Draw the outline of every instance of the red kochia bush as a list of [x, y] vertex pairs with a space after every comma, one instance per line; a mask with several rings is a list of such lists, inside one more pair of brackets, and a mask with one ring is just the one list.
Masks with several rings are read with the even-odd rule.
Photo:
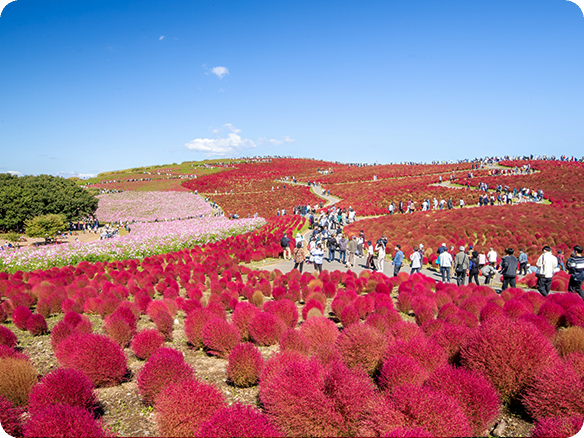
[[499, 413], [500, 405], [500, 400], [494, 387], [482, 376], [478, 373], [461, 368], [455, 368], [451, 366], [446, 366], [434, 371], [425, 385], [443, 393], [456, 400], [462, 408], [468, 420], [474, 436], [484, 436], [489, 428], [497, 417]]
[[28, 402], [30, 392], [37, 382], [37, 371], [28, 359], [16, 357], [5, 357], [0, 360], [0, 395], [5, 397], [16, 406], [25, 406]]
[[538, 420], [531, 432], [531, 438], [547, 438], [551, 437], [564, 438], [574, 437], [582, 428], [584, 421], [584, 415], [578, 415], [578, 416], [554, 418], [543, 418]]
[[249, 331], [248, 328], [251, 321], [260, 311], [256, 306], [251, 304], [247, 302], [239, 302], [236, 306], [232, 315], [231, 322], [235, 325], [239, 332], [243, 341], [246, 341], [250, 339]]
[[550, 341], [546, 338], [530, 323], [520, 320], [511, 320], [507, 318], [497, 318], [485, 322], [475, 331], [461, 350], [461, 364], [467, 368], [479, 371], [494, 385], [502, 399], [506, 401], [516, 396], [538, 368], [559, 359]]
[[295, 304], [291, 301], [287, 299], [282, 299], [277, 301], [267, 301], [263, 307], [265, 312], [271, 313], [277, 316], [284, 321], [288, 328], [295, 328], [298, 322], [299, 316], [298, 311]]
[[198, 309], [193, 309], [188, 313], [184, 323], [184, 328], [185, 334], [188, 340], [195, 348], [203, 347], [202, 330], [207, 321], [209, 321], [213, 315], [209, 313], [206, 309], [200, 308]]
[[470, 436], [472, 430], [462, 408], [457, 401], [440, 392], [424, 387], [422, 388], [414, 386], [407, 385], [396, 388], [393, 392], [393, 398], [395, 405], [407, 418], [406, 423], [414, 427], [419, 427], [425, 429], [434, 436]]
[[159, 432], [164, 436], [193, 436], [197, 435], [202, 424], [209, 420], [212, 416], [226, 405], [223, 395], [212, 385], [200, 382], [194, 379], [188, 379], [167, 385], [155, 399], [155, 416]]
[[118, 345], [106, 336], [95, 334], [75, 334], [68, 337], [58, 344], [55, 350], [55, 355], [60, 364], [64, 367], [75, 369], [85, 374], [92, 381], [95, 386], [112, 386], [121, 383], [127, 369], [127, 362], [123, 349]]
[[23, 306], [19, 306], [14, 309], [12, 316], [12, 320], [16, 327], [22, 330], [26, 330], [26, 324], [28, 320], [32, 313], [28, 307]]
[[447, 355], [443, 348], [431, 340], [424, 337], [416, 337], [408, 341], [398, 341], [390, 345], [385, 353], [385, 358], [386, 360], [394, 356], [401, 355], [408, 356], [412, 358], [425, 369], [430, 372], [439, 367], [446, 364], [447, 360]]
[[283, 333], [287, 328], [285, 323], [278, 317], [270, 313], [265, 312], [261, 312], [253, 318], [250, 323], [248, 328], [252, 339], [257, 344], [266, 346], [278, 343]]
[[533, 418], [540, 419], [546, 417], [565, 417], [584, 414], [584, 383], [571, 365], [561, 361], [557, 361], [538, 370], [530, 380], [523, 393], [523, 404], [528, 412]]
[[44, 376], [39, 383], [33, 389], [30, 395], [29, 406], [29, 412], [32, 413], [39, 411], [49, 406], [60, 404], [65, 405], [82, 408], [89, 411], [93, 410], [97, 401], [92, 382], [82, 373], [73, 369], [68, 369], [60, 368]]
[[340, 333], [336, 325], [330, 320], [324, 317], [315, 317], [309, 319], [303, 323], [300, 329], [301, 333], [308, 339], [310, 347], [310, 352], [316, 352], [320, 346], [328, 344], [334, 344]]
[[0, 327], [0, 345], [5, 345], [11, 348], [15, 347], [17, 343], [17, 338], [15, 334], [9, 329], [7, 327], [1, 326]]
[[412, 429], [404, 428], [400, 428], [391, 431], [389, 433], [382, 435], [387, 438], [389, 437], [402, 438], [430, 438], [435, 436], [423, 428], [410, 428]]
[[107, 435], [99, 424], [95, 420], [93, 414], [87, 411], [82, 408], [64, 405], [57, 405], [47, 407], [33, 414], [24, 427], [24, 437], [102, 437]]
[[125, 318], [118, 313], [115, 312], [105, 319], [105, 328], [107, 333], [109, 337], [113, 340], [119, 345], [124, 348], [128, 346], [133, 336], [133, 331]]
[[293, 350], [297, 351], [305, 355], [308, 355], [310, 345], [308, 340], [299, 330], [290, 328], [285, 331], [282, 335], [280, 341], [280, 351]]
[[21, 416], [23, 412], [22, 408], [14, 407], [13, 403], [8, 400], [4, 396], [0, 395], [0, 423], [2, 428], [6, 434], [14, 437], [21, 436], [22, 431], [22, 427]]
[[227, 377], [236, 387], [248, 387], [254, 385], [258, 380], [260, 374], [263, 367], [264, 361], [259, 350], [251, 343], [241, 343], [234, 348], [229, 355], [227, 369]]
[[553, 342], [559, 354], [563, 357], [573, 352], [584, 351], [584, 328], [577, 326], [573, 326], [557, 331], [554, 337]]
[[133, 339], [130, 346], [130, 347], [136, 356], [140, 359], [147, 359], [160, 347], [166, 342], [162, 334], [158, 330], [150, 329], [140, 331]]
[[39, 314], [32, 314], [28, 319], [26, 324], [26, 328], [33, 336], [37, 336], [42, 335], [48, 333], [48, 327], [44, 317]]
[[208, 352], [222, 358], [227, 358], [232, 349], [240, 342], [241, 338], [239, 333], [235, 327], [222, 318], [215, 317], [206, 323], [202, 330], [202, 334], [203, 342]]
[[237, 437], [283, 437], [282, 433], [278, 430], [268, 421], [267, 417], [258, 410], [252, 406], [236, 403], [233, 405], [225, 407], [216, 412], [211, 418], [202, 424], [198, 434], [202, 437], [222, 437], [226, 438]]
[[395, 388], [402, 385], [412, 385], [421, 386], [428, 377], [430, 373], [425, 369], [415, 360], [409, 356], [401, 355], [396, 355], [391, 357], [384, 363], [379, 376], [379, 386], [384, 390], [391, 391]]
[[191, 366], [186, 363], [181, 352], [168, 348], [162, 347], [155, 351], [145, 364], [138, 374], [137, 379], [138, 392], [146, 403], [151, 404], [162, 389], [172, 382], [189, 379], [194, 376], [194, 371]]
[[364, 324], [358, 323], [345, 328], [336, 341], [338, 351], [343, 362], [351, 369], [358, 367], [370, 375], [376, 372], [380, 366], [387, 344], [385, 336], [375, 328]]
[[[91, 333], [93, 329], [90, 321], [88, 317], [84, 315], [79, 315], [79, 320], [71, 318], [72, 322], [68, 322], [67, 318], [68, 312], [63, 320], [60, 321], [55, 325], [51, 331], [51, 344], [54, 351], [59, 343], [72, 334]], [[78, 314], [71, 312], [72, 315], [78, 315]]]

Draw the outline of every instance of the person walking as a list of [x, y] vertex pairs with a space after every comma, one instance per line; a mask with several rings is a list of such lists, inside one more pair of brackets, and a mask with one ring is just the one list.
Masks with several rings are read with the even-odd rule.
[[544, 296], [546, 296], [550, 293], [552, 278], [554, 273], [558, 266], [557, 259], [551, 252], [551, 249], [549, 245], [545, 245], [542, 249], [542, 253], [538, 259], [536, 265], [539, 270], [538, 274], [537, 287], [538, 291]]
[[327, 244], [329, 252], [329, 257], [328, 259], [329, 263], [335, 260], [335, 253], [337, 246], [337, 242], [336, 238], [331, 235], [327, 240]]
[[439, 258], [440, 270], [442, 277], [442, 282], [444, 282], [446, 277], [448, 282], [450, 282], [450, 271], [453, 261], [452, 257], [448, 251], [445, 250], [440, 253]]
[[305, 253], [303, 247], [302, 242], [298, 242], [295, 249], [293, 253], [293, 259], [295, 263], [294, 268], [294, 269], [298, 269], [299, 267], [299, 271], [301, 274], [303, 270], [303, 266], [305, 259]]
[[584, 262], [583, 249], [581, 245], [576, 245], [573, 249], [572, 255], [567, 259], [566, 264], [567, 270], [570, 275], [569, 286], [569, 291], [572, 292], [578, 293], [583, 300], [584, 298], [584, 293], [582, 289], [582, 284], [584, 280]]
[[460, 245], [459, 249], [459, 253], [457, 253], [454, 259], [454, 265], [457, 283], [458, 286], [465, 284], [467, 271], [469, 267], [469, 263], [470, 261], [468, 256], [465, 252], [465, 247]]
[[382, 237], [382, 238], [377, 241], [376, 245], [375, 250], [378, 254], [377, 261], [377, 271], [383, 273], [384, 271], [384, 264], [386, 253], [386, 243], [385, 236]]
[[319, 272], [319, 275], [322, 271], [322, 267], [324, 254], [321, 243], [317, 243], [315, 250], [314, 248], [311, 253], [313, 257], [313, 261], [315, 270]]
[[357, 248], [357, 240], [356, 236], [352, 236], [352, 237], [347, 247], [348, 255], [348, 260], [346, 266], [349, 267], [354, 267], [356, 258]]
[[514, 248], [508, 248], [504, 251], [506, 252], [506, 256], [502, 258], [501, 265], [501, 273], [503, 278], [502, 285], [502, 291], [506, 289], [510, 286], [512, 287], [516, 287], [516, 281], [517, 271], [519, 263], [517, 259], [514, 255]]
[[339, 261], [344, 264], [346, 264], [346, 254], [348, 242], [348, 240], [344, 234], [342, 234], [338, 242], [339, 254]]
[[375, 270], [374, 259], [374, 248], [371, 241], [367, 241], [366, 246], [367, 253], [366, 268], [369, 269]]
[[290, 248], [290, 244], [291, 240], [287, 237], [286, 233], [284, 233], [283, 236], [280, 241], [281, 246], [283, 250], [283, 256], [284, 260], [291, 259], [292, 259], [291, 249]]
[[491, 246], [489, 253], [488, 251], [487, 256], [487, 258], [491, 266], [496, 267], [498, 254], [497, 253]]
[[469, 280], [469, 285], [472, 281], [474, 277], [475, 284], [479, 286], [479, 281], [478, 277], [479, 271], [479, 254], [476, 250], [472, 252], [472, 256], [470, 259]]
[[401, 268], [403, 261], [404, 254], [401, 250], [401, 247], [398, 243], [395, 248], [395, 253], [393, 259], [392, 264], [394, 268], [393, 276], [397, 276]]
[[525, 253], [523, 249], [520, 249], [520, 253], [518, 261], [519, 261], [519, 274], [522, 275], [527, 275], [527, 271], [528, 257], [526, 253]]
[[420, 253], [416, 248], [412, 248], [413, 252], [410, 256], [411, 264], [410, 275], [419, 272], [421, 268], [421, 257]]

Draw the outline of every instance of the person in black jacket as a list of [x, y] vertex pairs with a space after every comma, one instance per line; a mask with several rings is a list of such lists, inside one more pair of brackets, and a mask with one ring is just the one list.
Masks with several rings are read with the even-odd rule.
[[570, 274], [569, 287], [569, 291], [578, 293], [583, 300], [584, 298], [584, 293], [582, 289], [582, 284], [584, 280], [584, 257], [582, 253], [583, 249], [581, 245], [576, 245], [572, 254], [570, 258], [567, 259], [566, 265], [567, 269]]
[[517, 258], [513, 254], [515, 249], [511, 248], [507, 248], [505, 251], [507, 255], [502, 258], [501, 265], [501, 273], [503, 277], [502, 291], [506, 289], [510, 286], [512, 287], [516, 287], [516, 278], [517, 274], [518, 262]]
[[336, 238], [331, 235], [327, 240], [327, 244], [329, 251], [329, 257], [328, 259], [329, 263], [335, 260], [335, 252], [337, 248], [337, 243]]
[[469, 271], [469, 285], [472, 281], [474, 277], [475, 284], [479, 286], [478, 272], [479, 274], [479, 257], [478, 259], [479, 254], [477, 251], [473, 251], [472, 254], [472, 258], [470, 258], [470, 262], [472, 263], [472, 266]]

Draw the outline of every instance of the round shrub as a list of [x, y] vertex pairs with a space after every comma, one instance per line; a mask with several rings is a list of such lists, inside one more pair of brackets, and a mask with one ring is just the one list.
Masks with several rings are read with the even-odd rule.
[[410, 385], [406, 385], [395, 388], [392, 394], [395, 405], [406, 417], [406, 423], [412, 427], [425, 429], [434, 436], [471, 436], [471, 428], [464, 412], [459, 403], [455, 400], [442, 393], [427, 387], [418, 387]]
[[215, 317], [206, 323], [202, 330], [202, 334], [203, 342], [208, 352], [209, 353], [222, 358], [227, 358], [232, 349], [240, 342], [241, 338], [239, 333], [236, 328], [225, 320], [224, 319]]
[[261, 312], [252, 319], [248, 327], [251, 338], [257, 344], [265, 346], [273, 345], [278, 343], [283, 333], [287, 328], [285, 323], [278, 317], [270, 313], [265, 312]]
[[84, 315], [80, 315], [79, 320], [75, 324], [64, 319], [58, 322], [51, 331], [51, 344], [54, 351], [58, 344], [63, 340], [72, 334], [91, 333], [93, 329], [90, 321], [88, 317]]
[[532, 314], [522, 315], [519, 319], [532, 323], [545, 337], [551, 340], [554, 336], [557, 330], [544, 318], [538, 315]]
[[566, 312], [566, 320], [569, 325], [576, 326], [584, 327], [584, 303], [579, 305], [574, 305], [568, 308]]
[[584, 352], [575, 352], [568, 355], [564, 358], [564, 361], [570, 364], [583, 381], [584, 383]]
[[162, 333], [166, 340], [171, 341], [173, 336], [174, 323], [174, 319], [169, 312], [160, 311], [162, 312], [157, 313], [153, 320], [158, 330]]
[[96, 386], [113, 386], [121, 383], [127, 370], [127, 362], [123, 349], [109, 338], [105, 336], [97, 334], [75, 334], [68, 337], [58, 344], [55, 350], [55, 355], [60, 364], [64, 367], [77, 370], [85, 374], [92, 382]]
[[147, 361], [138, 374], [137, 379], [138, 392], [144, 401], [148, 404], [152, 404], [162, 389], [170, 383], [193, 378], [194, 374], [192, 367], [185, 362], [182, 353], [176, 350], [169, 348], [162, 347], [155, 351]]
[[107, 435], [98, 422], [96, 422], [93, 414], [82, 408], [65, 405], [57, 405], [53, 406], [49, 406], [33, 414], [24, 426], [24, 437], [103, 437]]
[[280, 351], [293, 350], [297, 351], [307, 356], [309, 351], [310, 346], [308, 340], [299, 330], [290, 328], [290, 329], [285, 330], [280, 339]]
[[531, 432], [531, 438], [546, 438], [550, 437], [567, 438], [575, 436], [581, 431], [584, 421], [584, 416], [580, 415], [566, 418], [543, 418], [538, 420]]
[[395, 356], [403, 355], [411, 357], [421, 366], [429, 372], [447, 363], [447, 355], [443, 348], [431, 340], [424, 337], [415, 337], [408, 341], [397, 341], [393, 344], [389, 345], [385, 353], [385, 360]]
[[484, 377], [477, 373], [463, 368], [455, 368], [451, 366], [446, 366], [436, 370], [424, 385], [443, 393], [457, 401], [460, 405], [468, 420], [474, 436], [485, 436], [488, 430], [498, 416], [500, 408], [500, 401], [495, 388]]
[[345, 328], [357, 323], [360, 321], [360, 316], [358, 310], [353, 305], [349, 304], [342, 308], [339, 315], [339, 319]]
[[305, 320], [309, 319], [308, 315], [311, 310], [316, 308], [321, 315], [321, 316], [324, 315], [324, 306], [321, 301], [318, 300], [314, 298], [308, 300], [302, 309], [302, 314], [303, 320]]
[[202, 424], [209, 420], [216, 413], [226, 405], [223, 395], [212, 385], [200, 382], [194, 379], [188, 379], [167, 385], [155, 399], [155, 417], [158, 429], [162, 436], [193, 436], [197, 435]]
[[26, 330], [26, 324], [29, 318], [32, 314], [31, 310], [27, 307], [23, 306], [19, 306], [14, 309], [12, 316], [12, 320], [15, 326], [21, 330]]
[[503, 401], [507, 401], [516, 396], [538, 368], [557, 359], [557, 355], [550, 341], [546, 338], [530, 323], [519, 320], [511, 320], [507, 318], [498, 318], [485, 322], [475, 331], [461, 350], [461, 362], [464, 367], [477, 370], [484, 375], [494, 385]]
[[378, 378], [379, 385], [382, 389], [390, 392], [395, 388], [402, 385], [410, 385], [421, 386], [428, 377], [430, 373], [425, 369], [415, 360], [409, 356], [401, 355], [396, 355], [391, 357], [384, 363]]
[[0, 345], [4, 345], [9, 347], [12, 348], [16, 347], [17, 343], [17, 337], [11, 330], [6, 327], [2, 326], [0, 326]]
[[118, 313], [115, 312], [105, 319], [105, 328], [107, 333], [110, 338], [123, 348], [127, 347], [129, 345], [134, 333], [126, 319]]
[[22, 424], [21, 417], [23, 412], [23, 408], [14, 407], [13, 403], [8, 400], [4, 396], [0, 395], [0, 423], [2, 428], [7, 435], [16, 437], [22, 435]]
[[565, 318], [565, 311], [560, 305], [555, 303], [548, 298], [541, 306], [539, 310], [538, 315], [543, 317], [552, 325], [557, 327], [562, 323]]
[[39, 314], [32, 314], [28, 319], [26, 323], [26, 329], [31, 335], [36, 336], [42, 335], [48, 333], [48, 327], [44, 317]]
[[0, 359], [3, 358], [13, 358], [25, 360], [30, 360], [30, 359], [27, 355], [16, 350], [5, 345], [0, 345]]
[[389, 332], [397, 340], [408, 341], [416, 337], [425, 337], [424, 333], [416, 323], [405, 321], [400, 321], [393, 324]]
[[263, 367], [264, 361], [259, 350], [252, 343], [241, 343], [235, 347], [229, 355], [227, 369], [227, 377], [236, 387], [248, 387], [256, 384]]
[[267, 417], [258, 410], [251, 406], [237, 403], [223, 408], [218, 411], [208, 420], [201, 425], [198, 435], [202, 437], [222, 437], [226, 438], [237, 437], [283, 437], [282, 433], [278, 430], [268, 421]]
[[282, 299], [277, 301], [269, 301], [264, 304], [264, 311], [271, 313], [277, 316], [284, 321], [288, 328], [295, 328], [298, 322], [299, 316], [298, 311], [295, 304], [291, 300], [287, 299]]
[[188, 340], [195, 348], [203, 347], [202, 330], [205, 324], [211, 319], [213, 315], [203, 308], [199, 309], [194, 309], [188, 313], [184, 323], [184, 328], [185, 334]]
[[522, 401], [528, 413], [534, 418], [538, 419], [546, 417], [567, 417], [575, 415], [584, 415], [584, 384], [580, 377], [569, 363], [559, 361], [541, 368], [535, 373], [526, 386], [522, 395]]
[[444, 349], [447, 355], [449, 363], [457, 363], [460, 358], [460, 351], [462, 346], [471, 335], [473, 330], [465, 326], [446, 324], [430, 336], [430, 339]]
[[336, 325], [329, 319], [322, 317], [315, 317], [309, 319], [302, 324], [300, 330], [303, 335], [308, 339], [310, 347], [310, 352], [316, 351], [318, 347], [327, 344], [334, 344], [340, 333]]
[[139, 332], [132, 340], [130, 347], [134, 353], [139, 359], [146, 360], [159, 348], [164, 345], [165, 341], [164, 337], [158, 330], [152, 329], [147, 329]]
[[561, 329], [557, 331], [554, 337], [553, 342], [554, 345], [559, 354], [563, 357], [573, 352], [584, 351], [584, 328], [577, 326], [572, 326], [565, 329]]
[[250, 339], [249, 331], [248, 328], [251, 321], [260, 311], [256, 306], [251, 304], [247, 302], [239, 302], [235, 308], [232, 315], [231, 321], [239, 331], [242, 340], [246, 341]]
[[358, 323], [345, 328], [336, 341], [338, 351], [342, 360], [350, 369], [358, 367], [370, 375], [376, 372], [380, 366], [387, 344], [385, 336], [373, 327], [365, 324]]
[[30, 392], [37, 382], [37, 373], [30, 361], [22, 359], [10, 357], [0, 359], [0, 395], [3, 396], [16, 406], [25, 406], [28, 402]]
[[369, 399], [364, 406], [364, 413], [359, 419], [356, 436], [386, 436], [392, 430], [405, 426], [405, 417], [394, 405], [389, 398], [382, 394], [378, 393]]
[[82, 373], [73, 369], [66, 369], [60, 368], [44, 376], [39, 383], [33, 389], [30, 395], [29, 408], [29, 412], [33, 413], [41, 410], [49, 406], [60, 404], [82, 408], [89, 411], [93, 410], [97, 401], [93, 388], [92, 382]]
[[415, 437], [420, 438], [433, 437], [434, 435], [422, 428], [398, 428], [400, 429], [395, 429], [388, 433], [383, 435], [385, 437], [407, 438], [411, 437], [413, 438]]

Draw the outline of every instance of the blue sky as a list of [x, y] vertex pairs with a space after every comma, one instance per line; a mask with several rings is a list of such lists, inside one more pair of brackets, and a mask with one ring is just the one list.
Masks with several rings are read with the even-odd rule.
[[57, 0], [17, 0], [7, 5], [0, 18], [0, 172], [13, 171], [29, 174], [93, 175], [103, 171], [216, 157], [252, 155], [291, 155], [343, 161], [389, 162], [446, 160], [508, 154], [584, 155], [584, 16], [578, 5], [566, 0], [417, 1], [315, 1]]

